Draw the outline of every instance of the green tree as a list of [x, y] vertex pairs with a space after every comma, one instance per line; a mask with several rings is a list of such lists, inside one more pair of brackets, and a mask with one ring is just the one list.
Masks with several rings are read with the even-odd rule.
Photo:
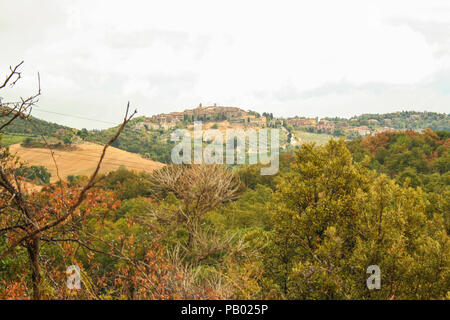
[[[450, 244], [442, 214], [433, 214], [427, 219], [422, 191], [396, 184], [384, 175], [379, 175], [353, 162], [351, 155], [343, 140], [331, 140], [326, 146], [316, 148], [312, 145], [306, 145], [298, 151], [290, 173], [282, 177], [273, 198], [273, 229], [264, 259], [265, 271], [264, 287], [268, 290], [274, 290], [282, 297], [300, 299], [337, 299], [442, 298], [446, 296], [450, 283]], [[371, 265], [379, 265], [382, 273], [382, 290], [368, 290], [366, 286], [366, 268]]]

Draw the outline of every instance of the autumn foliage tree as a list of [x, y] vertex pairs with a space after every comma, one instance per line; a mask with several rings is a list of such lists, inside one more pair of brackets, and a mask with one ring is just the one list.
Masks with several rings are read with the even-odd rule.
[[[60, 185], [51, 193], [33, 194], [24, 189], [23, 178], [18, 173], [18, 169], [23, 166], [14, 155], [10, 154], [7, 148], [1, 148], [0, 163], [0, 233], [4, 247], [0, 255], [0, 260], [12, 254], [17, 253], [17, 249], [21, 247], [25, 248], [27, 253], [34, 299], [42, 299], [41, 284], [42, 280], [40, 256], [41, 248], [41, 241], [57, 242], [78, 241], [76, 237], [66, 239], [66, 235], [72, 233], [73, 229], [68, 232], [67, 228], [83, 221], [84, 217], [80, 207], [86, 199], [92, 200], [91, 190], [94, 186], [102, 162], [107, 148], [116, 140], [126, 125], [136, 113], [129, 114], [129, 104], [128, 104], [124, 120], [116, 133], [105, 145], [98, 161], [96, 168], [85, 185], [77, 189], [68, 189], [64, 182], [60, 180]], [[37, 102], [37, 97], [41, 94], [40, 83], [37, 93], [27, 98], [20, 98], [20, 102], [2, 103], [2, 116], [10, 119], [1, 125], [0, 130], [12, 124], [16, 118], [28, 119], [33, 105]], [[0, 89], [4, 89], [9, 84], [14, 86], [21, 77], [20, 68], [23, 62], [11, 69]], [[53, 156], [53, 152], [49, 146], [49, 156]], [[59, 237], [62, 233], [63, 239]]]

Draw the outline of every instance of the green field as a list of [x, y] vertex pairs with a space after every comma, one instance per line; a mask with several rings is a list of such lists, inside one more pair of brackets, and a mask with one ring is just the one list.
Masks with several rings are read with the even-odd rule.
[[19, 143], [23, 141], [27, 138], [26, 136], [22, 136], [14, 135], [4, 134], [2, 135], [1, 136], [1, 140], [0, 142], [2, 146], [8, 146], [14, 144]]
[[295, 131], [295, 137], [300, 138], [300, 143], [302, 144], [308, 142], [315, 142], [317, 146], [318, 145], [322, 145], [326, 144], [329, 140], [333, 138], [333, 136], [328, 134], [321, 134], [313, 133], [302, 131]]

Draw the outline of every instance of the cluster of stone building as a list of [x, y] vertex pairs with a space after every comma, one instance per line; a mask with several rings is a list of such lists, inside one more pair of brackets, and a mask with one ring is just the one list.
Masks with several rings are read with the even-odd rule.
[[[349, 133], [354, 132], [358, 133], [361, 136], [365, 136], [374, 133], [389, 131], [395, 130], [387, 126], [381, 127], [376, 130], [372, 130], [367, 126], [352, 126], [346, 121], [341, 121], [335, 122], [327, 120], [322, 120], [318, 121], [315, 119], [293, 118], [286, 120], [286, 124], [291, 125], [297, 127], [303, 127], [312, 128], [321, 133], [333, 133], [337, 129], [341, 129], [344, 131]], [[368, 122], [369, 124], [378, 125], [379, 121], [375, 119], [369, 119]], [[388, 125], [392, 123], [392, 119], [384, 119], [384, 123]], [[351, 118], [350, 122], [351, 124], [352, 120]]]
[[201, 103], [196, 109], [187, 109], [182, 112], [173, 112], [166, 114], [159, 114], [146, 118], [144, 122], [139, 125], [144, 126], [150, 129], [169, 129], [175, 127], [180, 121], [222, 121], [226, 120], [232, 123], [243, 124], [243, 125], [264, 127], [267, 123], [266, 117], [253, 114], [236, 107], [217, 106], [217, 105], [203, 107]]

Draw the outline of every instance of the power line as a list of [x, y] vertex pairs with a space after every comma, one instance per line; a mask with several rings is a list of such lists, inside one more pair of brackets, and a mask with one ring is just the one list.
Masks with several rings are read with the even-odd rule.
[[[115, 125], [115, 126], [119, 125], [119, 123], [89, 118], [76, 115], [58, 112], [42, 109], [41, 105], [35, 104], [33, 104], [33, 107], [38, 107], [33, 109], [33, 111], [37, 111], [47, 113], [55, 114], [59, 115], [78, 119], [91, 121], [109, 124]], [[1, 106], [15, 105], [21, 102], [3, 102], [5, 103], [0, 103], [0, 107]]]
[[87, 120], [91, 121], [104, 123], [109, 124], [118, 125], [118, 123], [107, 121], [95, 119], [69, 114], [57, 112], [43, 109], [42, 108], [40, 105], [35, 104], [38, 108], [33, 109], [33, 111], [37, 111], [47, 113], [55, 114], [68, 117], [75, 118], [83, 120]]

